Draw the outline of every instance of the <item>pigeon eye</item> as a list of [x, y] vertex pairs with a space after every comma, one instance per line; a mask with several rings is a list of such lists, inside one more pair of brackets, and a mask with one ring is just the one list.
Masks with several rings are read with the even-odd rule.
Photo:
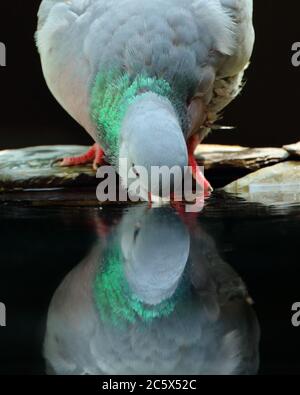
[[136, 228], [134, 232], [134, 242], [136, 242], [136, 240], [139, 234], [140, 230], [139, 228]]
[[132, 169], [134, 173], [137, 177], [140, 177], [140, 175], [136, 169], [134, 164], [133, 163]]

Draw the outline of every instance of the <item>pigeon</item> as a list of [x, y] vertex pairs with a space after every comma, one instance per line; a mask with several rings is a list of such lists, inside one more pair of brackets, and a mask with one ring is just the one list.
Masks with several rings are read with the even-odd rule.
[[188, 228], [173, 209], [165, 207], [150, 210], [144, 206], [134, 206], [121, 218], [120, 222], [111, 228], [106, 240], [99, 238], [88, 255], [68, 274], [55, 292], [49, 307], [44, 345], [44, 353], [49, 373], [62, 374], [126, 375], [219, 374], [254, 374], [258, 371], [260, 329], [254, 310], [247, 300], [248, 293], [245, 285], [238, 275], [221, 257], [214, 240], [198, 222], [195, 228]]
[[42, 0], [38, 14], [38, 23], [36, 38], [44, 75], [49, 89], [60, 104], [91, 136], [95, 143], [87, 153], [82, 156], [62, 159], [61, 166], [75, 165], [92, 162], [95, 169], [105, 160], [112, 165], [121, 176], [126, 174], [120, 159], [126, 159], [127, 166], [137, 174], [136, 167], [142, 167], [150, 171], [152, 166], [178, 167], [183, 170], [189, 166], [196, 180], [208, 191], [213, 190], [197, 165], [194, 155], [195, 148], [207, 135], [221, 115], [223, 110], [240, 92], [243, 86], [243, 76], [251, 58], [255, 35], [252, 20], [253, 7], [252, 0]]

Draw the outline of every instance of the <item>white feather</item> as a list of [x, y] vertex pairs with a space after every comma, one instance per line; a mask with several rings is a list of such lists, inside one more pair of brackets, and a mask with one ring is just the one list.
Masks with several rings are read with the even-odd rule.
[[[50, 89], [61, 105], [95, 138], [95, 126], [90, 118], [89, 103], [90, 89], [97, 73], [107, 67], [118, 67], [127, 69], [131, 74], [136, 74], [143, 70], [152, 75], [159, 75], [168, 78], [183, 78], [187, 75], [193, 82], [195, 90], [206, 95], [207, 101], [211, 101], [211, 118], [215, 117], [240, 91], [244, 68], [248, 64], [253, 47], [254, 37], [252, 22], [252, 0], [74, 0], [43, 0], [40, 7], [37, 43], [41, 56], [45, 77]], [[229, 92], [219, 98], [215, 88], [219, 86], [219, 80], [226, 80], [229, 76], [232, 83], [227, 83]]]

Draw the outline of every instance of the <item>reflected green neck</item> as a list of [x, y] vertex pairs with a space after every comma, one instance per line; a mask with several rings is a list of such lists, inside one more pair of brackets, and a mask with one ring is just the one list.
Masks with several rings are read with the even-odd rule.
[[145, 323], [151, 323], [153, 320], [169, 316], [174, 312], [176, 307], [186, 290], [185, 287], [179, 286], [176, 292], [170, 299], [163, 301], [159, 304], [154, 306], [147, 305], [140, 300], [137, 295], [134, 295], [127, 281], [124, 271], [124, 265], [122, 253], [118, 245], [114, 244], [105, 253], [101, 270], [97, 274], [94, 283], [94, 299], [102, 321], [118, 326], [127, 322], [133, 324], [138, 321]]

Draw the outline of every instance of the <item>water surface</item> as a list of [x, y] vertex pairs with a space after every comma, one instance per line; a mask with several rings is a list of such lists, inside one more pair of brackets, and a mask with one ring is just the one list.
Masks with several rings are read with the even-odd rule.
[[266, 206], [262, 204], [247, 203], [241, 198], [217, 194], [207, 203], [203, 212], [197, 215], [180, 214], [170, 207], [150, 209], [146, 206], [90, 208], [30, 208], [6, 205], [0, 207], [1, 233], [1, 257], [0, 302], [5, 303], [7, 311], [7, 328], [0, 328], [0, 373], [75, 374], [199, 374], [214, 373], [229, 374], [300, 373], [298, 352], [300, 341], [300, 330], [291, 326], [291, 305], [300, 300], [298, 281], [300, 275], [299, 260], [300, 206], [296, 204]]

